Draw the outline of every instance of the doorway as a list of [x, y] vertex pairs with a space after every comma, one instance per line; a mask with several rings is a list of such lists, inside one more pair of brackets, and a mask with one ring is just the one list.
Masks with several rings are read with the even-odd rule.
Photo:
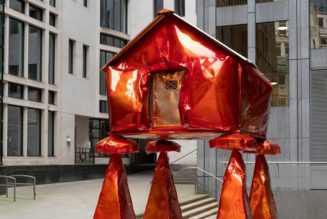
[[186, 70], [181, 70], [177, 71], [170, 71], [156, 72], [152, 74], [152, 77], [150, 93], [150, 100], [151, 124], [153, 128], [175, 126], [181, 126], [180, 116], [179, 109], [179, 100], [181, 85], [184, 78], [186, 74]]

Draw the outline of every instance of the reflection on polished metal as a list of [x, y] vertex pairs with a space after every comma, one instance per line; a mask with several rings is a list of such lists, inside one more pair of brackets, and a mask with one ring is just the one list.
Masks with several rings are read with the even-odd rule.
[[239, 150], [249, 152], [255, 152], [257, 151], [256, 146], [257, 143], [255, 139], [251, 136], [247, 134], [241, 133], [232, 133], [228, 134], [224, 134], [216, 138], [210, 140], [209, 143], [211, 148], [227, 149], [234, 150]]
[[253, 219], [277, 219], [278, 217], [275, 203], [273, 195], [271, 188], [271, 183], [270, 179], [269, 168], [264, 155], [258, 154], [256, 158], [256, 162], [255, 164], [251, 190], [250, 197], [250, 205], [253, 217]]
[[164, 10], [144, 30], [131, 41], [102, 69], [106, 70], [111, 129], [111, 133], [148, 139], [176, 139], [187, 138], [191, 139], [206, 138], [209, 133], [221, 133], [243, 131], [253, 136], [265, 137], [267, 128], [269, 104], [272, 87], [270, 83], [256, 67], [249, 61], [199, 29], [191, 25], [171, 11]]
[[96, 152], [99, 153], [112, 154], [116, 153], [123, 154], [129, 153], [138, 152], [138, 145], [133, 141], [118, 135], [116, 135], [110, 134], [109, 136], [96, 143]]
[[250, 209], [248, 197], [246, 189], [246, 178], [245, 165], [243, 161], [242, 156], [239, 151], [233, 150], [231, 156], [230, 160], [224, 175], [224, 180], [221, 193], [218, 213], [217, 215], [217, 219], [252, 219], [251, 211]]
[[185, 75], [185, 71], [179, 71], [175, 72], [158, 72], [153, 74], [152, 87], [152, 127], [165, 126], [181, 126], [178, 103], [179, 105], [179, 97], [182, 81]]
[[[172, 173], [169, 164], [167, 152], [164, 149], [165, 143], [168, 151], [176, 150], [179, 151], [181, 147], [177, 144], [172, 142], [166, 141], [158, 141], [158, 145], [154, 145], [154, 143], [148, 144], [147, 151], [161, 151], [157, 162], [148, 201], [144, 215], [144, 219], [182, 219], [182, 215], [180, 206], [178, 200], [177, 193], [175, 187]], [[157, 150], [153, 148], [157, 146]]]
[[133, 208], [132, 202], [128, 186], [127, 177], [125, 170], [123, 166], [122, 159], [120, 154], [112, 154], [106, 173], [103, 184], [94, 216], [94, 219], [131, 219], [136, 218]]
[[272, 141], [268, 139], [265, 139], [265, 140], [258, 142], [257, 147], [257, 154], [263, 154], [268, 155], [266, 154], [273, 155], [277, 155], [281, 153], [281, 150], [279, 145]]

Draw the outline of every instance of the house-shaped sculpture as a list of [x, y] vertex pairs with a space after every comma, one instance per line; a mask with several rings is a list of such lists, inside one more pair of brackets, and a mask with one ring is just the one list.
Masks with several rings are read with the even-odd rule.
[[270, 83], [253, 63], [202, 31], [188, 23], [170, 10], [163, 10], [149, 25], [103, 67], [106, 72], [111, 129], [111, 133], [128, 137], [154, 139], [190, 139], [205, 138], [216, 136], [220, 133], [233, 132], [245, 132], [255, 137], [264, 138], [266, 133], [268, 118], [268, 112], [272, 87]]
[[[267, 163], [263, 154], [276, 154], [280, 152], [277, 144], [265, 139], [266, 135], [272, 86], [255, 65], [248, 60], [197, 28], [193, 26], [169, 10], [162, 10], [150, 24], [103, 67], [106, 74], [111, 132], [108, 137], [97, 143], [97, 153], [113, 153], [106, 175], [94, 217], [98, 219], [111, 218], [118, 219], [135, 217], [128, 188], [127, 177], [122, 164], [120, 154], [138, 151], [136, 143], [126, 138], [141, 138], [155, 140], [147, 145], [147, 152], [160, 152], [145, 213], [143, 219], [161, 218], [183, 218], [168, 161], [167, 151], [180, 151], [180, 146], [168, 139], [210, 139], [210, 146], [214, 148], [232, 149], [231, 159], [226, 169], [217, 218], [252, 218], [278, 218], [270, 186], [270, 180]], [[258, 153], [255, 169], [253, 185], [251, 189], [252, 198], [250, 203], [247, 193], [246, 186], [245, 166], [241, 155], [237, 150]]]

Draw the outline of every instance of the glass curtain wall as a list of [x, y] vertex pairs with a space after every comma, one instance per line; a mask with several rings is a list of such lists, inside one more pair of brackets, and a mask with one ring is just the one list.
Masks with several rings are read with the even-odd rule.
[[247, 57], [248, 46], [247, 41], [248, 43], [247, 37], [248, 39], [247, 32], [247, 25], [245, 24], [240, 24], [242, 25], [224, 26], [217, 27], [216, 31], [217, 35], [216, 38], [223, 43], [237, 52], [246, 57]]
[[256, 63], [259, 68], [272, 83], [273, 87], [272, 102], [272, 106], [288, 106], [289, 102], [289, 48], [288, 25], [288, 21], [280, 21], [278, 22], [274, 22], [260, 23], [256, 24]]
[[103, 27], [111, 29], [125, 33], [127, 33], [127, 4], [126, 0], [101, 0], [100, 22], [100, 26]]
[[311, 38], [310, 40], [312, 49], [316, 49], [327, 48], [327, 1], [325, 0], [310, 0], [310, 32]]

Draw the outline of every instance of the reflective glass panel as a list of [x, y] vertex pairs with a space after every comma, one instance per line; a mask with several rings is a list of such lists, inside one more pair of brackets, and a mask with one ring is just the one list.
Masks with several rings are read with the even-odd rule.
[[30, 156], [40, 156], [41, 154], [41, 110], [37, 109], [28, 108], [28, 118], [27, 123], [28, 121], [27, 128], [27, 155]]
[[310, 24], [311, 28], [310, 32], [311, 40], [311, 48], [316, 49], [327, 48], [327, 1], [325, 0], [310, 0]]
[[238, 5], [242, 5], [247, 4], [247, 0], [216, 0], [216, 3], [217, 7], [231, 6]]
[[273, 87], [272, 100], [272, 106], [287, 106], [289, 103], [289, 48], [288, 21], [281, 21], [277, 22], [258, 23], [256, 27], [256, 63], [259, 68], [272, 83]]
[[42, 77], [42, 29], [37, 28], [33, 26], [29, 26], [29, 43], [28, 50], [29, 48], [28, 55], [29, 53], [28, 60], [28, 78], [34, 80], [41, 81]]
[[24, 86], [19, 84], [13, 83], [8, 83], [8, 96], [10, 97], [22, 99], [24, 98]]
[[12, 18], [10, 18], [9, 21], [9, 70], [9, 74], [18, 76], [22, 77], [23, 76], [24, 60], [24, 23]]
[[8, 132], [7, 141], [8, 145], [7, 154], [9, 156], [19, 156], [23, 155], [23, 149], [22, 151], [23, 143], [23, 109], [22, 107], [9, 105], [8, 108]]

